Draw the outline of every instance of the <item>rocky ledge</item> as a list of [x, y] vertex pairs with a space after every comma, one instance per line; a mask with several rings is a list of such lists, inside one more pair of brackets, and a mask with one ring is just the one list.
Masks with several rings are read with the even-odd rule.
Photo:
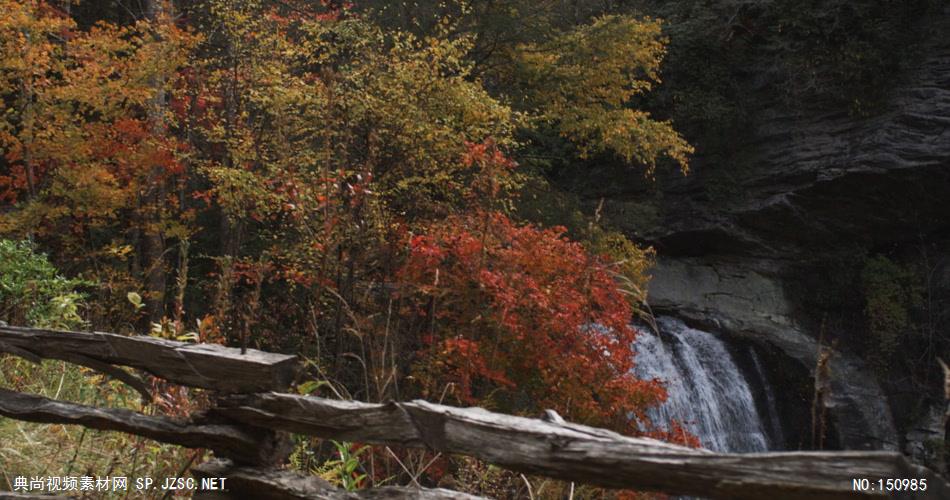
[[[916, 69], [905, 74], [885, 109], [874, 117], [855, 117], [843, 112], [823, 110], [796, 111], [762, 109], [756, 135], [741, 154], [752, 159], [728, 203], [710, 198], [701, 158], [696, 174], [666, 183], [650, 224], [639, 223], [636, 213], [625, 214], [626, 207], [641, 206], [637, 193], [607, 195], [606, 213], [633, 236], [656, 246], [659, 256], [649, 296], [652, 307], [780, 351], [814, 373], [820, 329], [803, 307], [800, 295], [790, 292], [803, 266], [842, 249], [859, 248], [872, 253], [921, 241], [948, 241], [950, 226], [950, 41], [950, 7], [945, 7], [942, 18], [933, 20]], [[847, 449], [903, 449], [915, 456], [925, 445], [922, 439], [944, 441], [942, 424], [929, 412], [903, 428], [895, 423], [902, 408], [895, 407], [863, 362], [844, 348], [836, 350], [831, 362], [831, 396], [825, 405], [837, 424], [838, 445]], [[937, 286], [950, 290], [950, 273], [946, 250], [942, 262], [935, 265]]]
[[[787, 356], [802, 366], [814, 377], [820, 349], [817, 339], [796, 321], [791, 301], [787, 297], [773, 262], [766, 260], [732, 262], [697, 258], [659, 260], [654, 270], [650, 291], [650, 302], [654, 310], [674, 314], [688, 322], [756, 344], [767, 352]], [[838, 446], [847, 449], [872, 449], [897, 450], [900, 442], [887, 400], [880, 386], [857, 357], [838, 350], [829, 360], [829, 376], [830, 388], [825, 406], [830, 414]], [[789, 374], [775, 374], [777, 380], [787, 380]], [[811, 401], [798, 401], [807, 406]]]

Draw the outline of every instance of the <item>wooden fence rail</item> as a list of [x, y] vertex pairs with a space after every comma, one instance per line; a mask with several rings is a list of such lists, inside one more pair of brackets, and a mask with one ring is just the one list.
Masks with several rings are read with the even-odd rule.
[[125, 336], [100, 332], [64, 332], [29, 328], [2, 326], [0, 330], [0, 351], [22, 356], [28, 359], [45, 358], [63, 360], [101, 371], [103, 365], [118, 365], [140, 369], [157, 377], [182, 385], [220, 391], [225, 393], [240, 392], [248, 393], [286, 389], [293, 380], [299, 366], [296, 356], [269, 353], [255, 350], [248, 350], [244, 354], [238, 349], [209, 344], [184, 343], [145, 336]]
[[[785, 452], [750, 454], [723, 454], [683, 447], [650, 439], [628, 437], [606, 430], [569, 423], [550, 411], [540, 420], [493, 413], [479, 408], [457, 408], [420, 401], [373, 404], [285, 394], [298, 368], [294, 357], [218, 346], [189, 344], [146, 337], [126, 337], [103, 333], [59, 332], [0, 326], [0, 351], [35, 360], [45, 358], [68, 360], [107, 373], [134, 386], [138, 377], [115, 366], [130, 366], [179, 384], [216, 390], [220, 393], [212, 410], [185, 423], [126, 410], [97, 408], [0, 389], [0, 415], [33, 422], [76, 424], [96, 429], [120, 431], [186, 447], [211, 449], [220, 458], [193, 468], [195, 476], [223, 476], [233, 479], [234, 495], [206, 491], [201, 498], [423, 498], [470, 499], [475, 497], [445, 490], [383, 488], [354, 493], [337, 490], [325, 482], [276, 468], [289, 452], [287, 432], [362, 443], [427, 449], [448, 454], [467, 455], [519, 472], [608, 487], [736, 499], [950, 498], [950, 484], [930, 470], [910, 463], [896, 452]], [[926, 480], [927, 490], [893, 493], [854, 489], [854, 479], [869, 479], [873, 487], [878, 479], [899, 478]]]

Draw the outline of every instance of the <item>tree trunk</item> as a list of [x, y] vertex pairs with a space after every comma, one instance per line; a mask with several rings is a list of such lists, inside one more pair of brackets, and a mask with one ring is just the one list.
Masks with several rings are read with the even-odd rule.
[[[145, 193], [144, 211], [145, 215], [145, 235], [144, 240], [147, 262], [146, 281], [148, 310], [150, 322], [159, 322], [164, 316], [165, 297], [167, 282], [165, 261], [165, 241], [161, 231], [163, 207], [166, 191], [160, 165], [153, 165], [148, 177]], [[162, 137], [165, 133], [164, 117], [166, 96], [164, 91], [165, 75], [158, 74], [153, 77], [154, 94], [149, 112], [149, 126], [154, 137]], [[164, 22], [166, 18], [166, 3], [162, 0], [148, 0], [146, 4], [146, 17], [152, 23]], [[161, 43], [160, 35], [153, 33], [153, 43]]]

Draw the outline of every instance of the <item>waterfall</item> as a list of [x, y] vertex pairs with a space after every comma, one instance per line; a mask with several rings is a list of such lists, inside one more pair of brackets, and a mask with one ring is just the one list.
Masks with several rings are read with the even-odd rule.
[[[663, 405], [650, 411], [649, 415], [653, 421], [661, 426], [672, 418], [677, 420], [700, 439], [703, 446], [714, 451], [731, 452], [760, 452], [769, 450], [769, 441], [766, 426], [758, 413], [748, 382], [723, 342], [713, 334], [688, 327], [682, 321], [672, 318], [660, 317], [657, 321], [660, 331], [660, 336], [647, 329], [642, 329], [635, 346], [637, 352], [635, 372], [640, 378], [649, 379], [656, 378], [665, 381], [669, 398]], [[775, 405], [772, 400], [765, 405]]]

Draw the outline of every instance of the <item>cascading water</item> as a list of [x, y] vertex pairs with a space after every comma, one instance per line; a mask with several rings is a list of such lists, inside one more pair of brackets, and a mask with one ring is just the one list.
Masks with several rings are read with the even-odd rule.
[[[665, 382], [669, 398], [662, 406], [651, 411], [649, 416], [660, 426], [674, 418], [701, 440], [703, 446], [714, 451], [729, 452], [761, 452], [770, 449], [766, 426], [759, 414], [748, 383], [723, 342], [713, 334], [691, 328], [678, 319], [661, 317], [657, 321], [661, 335], [646, 329], [639, 334], [636, 344], [637, 355], [635, 373], [643, 379], [657, 378]], [[774, 401], [767, 401], [766, 405], [774, 405]]]

